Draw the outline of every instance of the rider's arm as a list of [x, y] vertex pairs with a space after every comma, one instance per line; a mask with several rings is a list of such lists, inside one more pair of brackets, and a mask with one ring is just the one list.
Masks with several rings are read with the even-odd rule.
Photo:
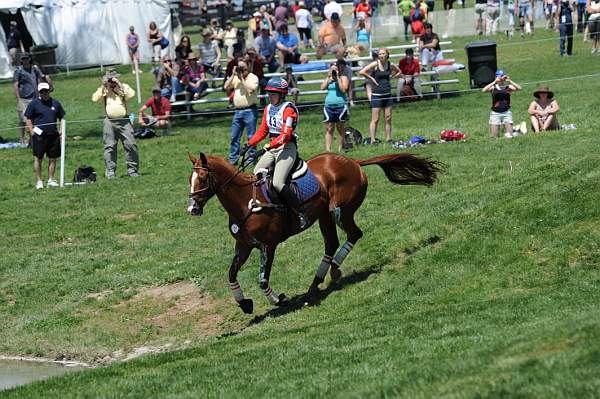
[[[291, 141], [298, 118], [297, 114], [293, 107], [289, 106], [284, 110], [283, 117], [283, 124], [281, 132], [278, 136], [273, 138], [268, 144], [269, 149], [278, 147], [287, 143]], [[253, 138], [257, 135], [255, 134]]]
[[248, 142], [248, 145], [253, 146], [255, 146], [266, 137], [268, 133], [267, 118], [267, 107], [265, 107], [262, 120], [260, 125], [253, 136], [252, 137]]

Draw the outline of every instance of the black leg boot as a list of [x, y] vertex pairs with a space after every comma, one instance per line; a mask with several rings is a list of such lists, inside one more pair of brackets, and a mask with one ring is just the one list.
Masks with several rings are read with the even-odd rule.
[[305, 229], [308, 225], [308, 220], [304, 214], [301, 210], [301, 203], [297, 197], [287, 184], [285, 185], [280, 192], [280, 196], [289, 208], [291, 208], [298, 216], [300, 223], [300, 228]]

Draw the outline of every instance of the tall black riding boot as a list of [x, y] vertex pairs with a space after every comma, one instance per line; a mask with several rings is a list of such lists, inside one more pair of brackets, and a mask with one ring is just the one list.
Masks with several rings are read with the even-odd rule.
[[291, 208], [298, 216], [300, 223], [300, 228], [303, 229], [308, 226], [308, 220], [304, 214], [301, 210], [301, 205], [300, 201], [288, 185], [284, 185], [280, 193], [280, 196], [289, 208]]

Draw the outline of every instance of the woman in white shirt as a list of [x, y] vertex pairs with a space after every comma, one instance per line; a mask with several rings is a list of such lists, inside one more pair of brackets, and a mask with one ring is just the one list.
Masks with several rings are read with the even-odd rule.
[[295, 16], [296, 26], [300, 36], [300, 40], [303, 40], [305, 47], [313, 48], [314, 46], [311, 33], [312, 29], [313, 21], [311, 13], [306, 8], [304, 1], [300, 1], [298, 5], [300, 8], [296, 11]]

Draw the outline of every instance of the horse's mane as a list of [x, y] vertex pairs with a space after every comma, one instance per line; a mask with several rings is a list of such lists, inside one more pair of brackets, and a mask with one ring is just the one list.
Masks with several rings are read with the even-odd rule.
[[[207, 155], [208, 165], [210, 170], [228, 177], [235, 175], [238, 171], [236, 167], [223, 158], [214, 156]], [[239, 186], [248, 185], [254, 181], [253, 175], [245, 172], [239, 172], [232, 181], [232, 183]]]

